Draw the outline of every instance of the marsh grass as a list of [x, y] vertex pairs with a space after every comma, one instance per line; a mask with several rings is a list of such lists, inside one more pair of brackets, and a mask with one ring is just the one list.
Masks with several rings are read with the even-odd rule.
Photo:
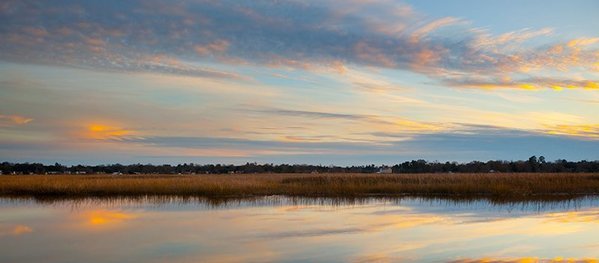
[[204, 175], [66, 175], [30, 175], [0, 176], [0, 196], [66, 197], [136, 196], [161, 195], [208, 197], [243, 197], [277, 195], [315, 197], [405, 196], [444, 196], [458, 198], [481, 197], [531, 199], [547, 196], [579, 196], [599, 194], [599, 174], [565, 173], [546, 174], [533, 173], [529, 174], [342, 174], [248, 174]]

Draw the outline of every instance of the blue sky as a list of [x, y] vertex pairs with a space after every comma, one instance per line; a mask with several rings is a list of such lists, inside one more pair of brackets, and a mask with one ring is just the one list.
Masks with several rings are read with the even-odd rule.
[[62, 1], [4, 1], [0, 6], [0, 155], [2, 160], [77, 163], [237, 163], [254, 162], [336, 164], [389, 164], [415, 159], [462, 161], [496, 159], [513, 160], [541, 154], [550, 159], [599, 159], [599, 39], [596, 1], [398, 1], [387, 0], [319, 1]]
[[431, 16], [440, 17], [451, 16], [460, 17], [471, 21], [478, 27], [484, 27], [496, 34], [528, 28], [540, 28], [549, 27], [559, 31], [559, 37], [578, 37], [582, 35], [596, 35], [599, 19], [595, 15], [599, 7], [599, 2], [591, 0], [580, 1], [538, 0], [531, 0], [515, 2], [509, 2], [497, 0], [479, 1], [474, 0], [442, 1], [423, 1], [415, 0], [406, 2], [417, 10], [421, 10]]

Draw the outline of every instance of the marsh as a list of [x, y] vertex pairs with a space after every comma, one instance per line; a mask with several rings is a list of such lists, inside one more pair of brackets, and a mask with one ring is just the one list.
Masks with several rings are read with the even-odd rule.
[[593, 195], [599, 194], [599, 174], [595, 173], [491, 173], [469, 174], [440, 174], [219, 174], [197, 175], [21, 175], [0, 177], [0, 195], [9, 196], [85, 197], [102, 196], [130, 196], [163, 195], [210, 197], [243, 197], [275, 195], [324, 197], [404, 196], [424, 197], [431, 196], [458, 197], [482, 197], [496, 199], [517, 199], [526, 200]]

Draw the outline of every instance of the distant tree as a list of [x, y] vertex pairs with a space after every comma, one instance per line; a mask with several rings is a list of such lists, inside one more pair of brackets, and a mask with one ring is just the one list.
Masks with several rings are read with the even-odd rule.
[[530, 167], [530, 171], [535, 172], [537, 172], [539, 165], [539, 164], [538, 160], [536, 156], [532, 156], [528, 159], [528, 163]]

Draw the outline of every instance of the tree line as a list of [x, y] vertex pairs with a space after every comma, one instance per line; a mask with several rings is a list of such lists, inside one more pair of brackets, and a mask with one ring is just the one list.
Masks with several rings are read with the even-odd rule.
[[474, 161], [466, 163], [450, 162], [430, 162], [423, 160], [413, 160], [390, 166], [365, 165], [361, 166], [333, 166], [298, 164], [267, 164], [247, 163], [243, 165], [203, 164], [186, 163], [175, 165], [132, 164], [126, 165], [119, 164], [101, 165], [76, 165], [68, 166], [57, 163], [53, 165], [46, 165], [39, 163], [18, 163], [4, 162], [0, 164], [0, 170], [2, 174], [121, 174], [213, 174], [236, 173], [374, 173], [381, 172], [404, 173], [487, 173], [491, 172], [504, 173], [525, 173], [548, 172], [556, 173], [567, 172], [573, 173], [586, 172], [599, 172], [599, 161], [569, 161], [561, 159], [551, 162], [546, 161], [543, 156], [538, 157], [532, 156], [528, 160], [512, 161], [491, 160], [486, 162]]

